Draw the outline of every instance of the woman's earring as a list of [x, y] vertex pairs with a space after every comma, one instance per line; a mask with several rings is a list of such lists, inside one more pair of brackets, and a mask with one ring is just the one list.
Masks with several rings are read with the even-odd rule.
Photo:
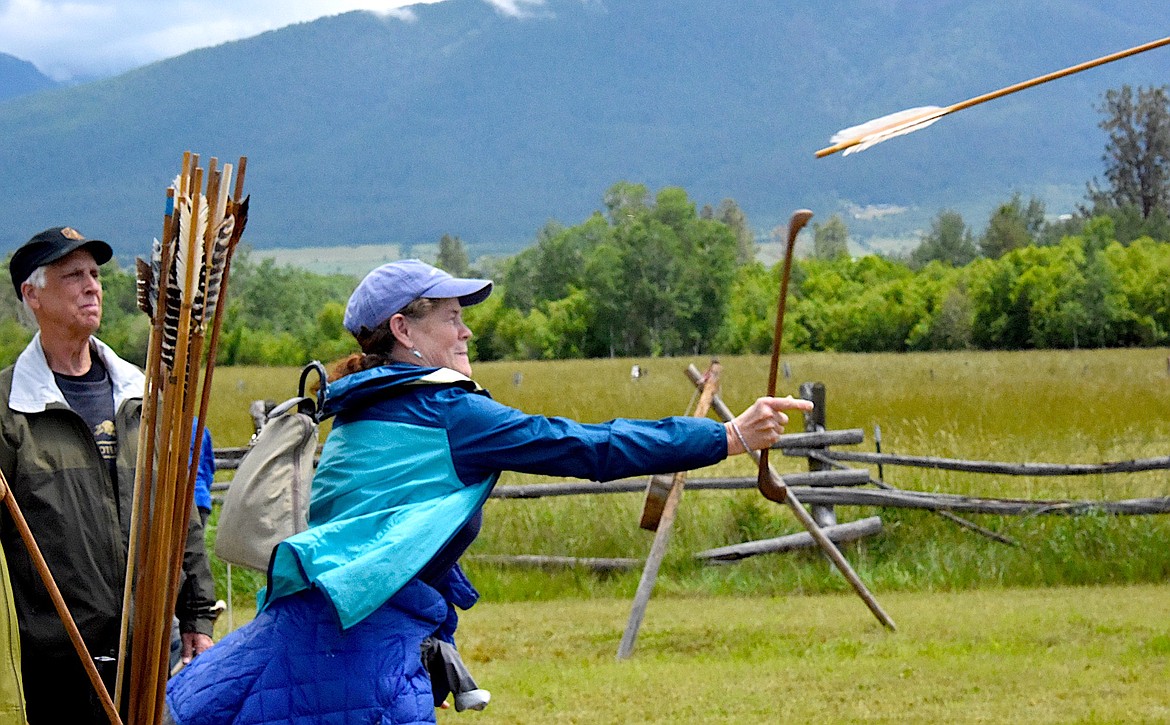
[[417, 349], [412, 348], [409, 352], [417, 358], [421, 360], [423, 356], [422, 355]]

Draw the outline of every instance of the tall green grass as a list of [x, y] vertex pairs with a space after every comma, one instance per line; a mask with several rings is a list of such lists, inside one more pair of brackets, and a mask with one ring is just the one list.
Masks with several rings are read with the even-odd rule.
[[[781, 379], [782, 393], [795, 393], [800, 382], [824, 382], [827, 390], [826, 416], [830, 428], [862, 428], [867, 438], [858, 450], [872, 450], [874, 426], [880, 425], [885, 452], [1003, 461], [1095, 462], [1170, 455], [1170, 370], [1167, 349], [1124, 350], [868, 354], [815, 353], [785, 357], [791, 376]], [[885, 524], [881, 535], [843, 547], [855, 569], [875, 592], [1164, 581], [1170, 571], [1170, 523], [1165, 516], [1000, 517], [971, 515], [973, 521], [1021, 541], [1019, 548], [998, 544], [925, 511], [838, 508], [841, 522], [878, 514]], [[801, 530], [789, 512], [750, 492], [691, 492], [685, 494], [655, 596], [784, 595], [847, 591], [847, 584], [818, 552], [760, 556], [729, 565], [705, 566], [691, 558], [694, 551]], [[619, 416], [651, 418], [684, 413], [693, 397], [693, 388], [682, 372], [687, 362], [704, 369], [708, 358], [477, 363], [475, 377], [501, 401], [527, 411], [596, 422]], [[489, 500], [483, 532], [470, 554], [541, 554], [643, 558], [652, 536], [638, 527], [642, 495], [615, 494], [536, 500]], [[885, 481], [901, 488], [997, 497], [1107, 499], [1170, 495], [1170, 472], [1080, 477], [1009, 477], [885, 467]], [[638, 571], [606, 576], [582, 570], [534, 571], [471, 561], [466, 568], [488, 600], [509, 601], [614, 596], [629, 599], [637, 585]], [[251, 429], [247, 403], [256, 398], [284, 399], [295, 393], [296, 369], [225, 368], [217, 371], [210, 422], [218, 445], [244, 445]], [[734, 411], [746, 407], [765, 387], [768, 359], [759, 356], [723, 358], [723, 398]], [[750, 460], [741, 456], [691, 475], [753, 475]], [[777, 455], [772, 460], [782, 472], [805, 470], [806, 461]], [[542, 479], [505, 473], [501, 484], [522, 484]], [[628, 372], [635, 361], [650, 375], [632, 382]], [[256, 580], [237, 581], [237, 593], [246, 597]], [[802, 429], [797, 417], [788, 430]]]

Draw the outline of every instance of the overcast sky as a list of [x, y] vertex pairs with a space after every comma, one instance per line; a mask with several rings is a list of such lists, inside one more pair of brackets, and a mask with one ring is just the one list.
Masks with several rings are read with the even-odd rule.
[[[293, 24], [358, 9], [397, 14], [409, 20], [410, 12], [402, 6], [434, 2], [439, 0], [164, 0], [0, 0], [0, 51], [34, 63], [41, 72], [59, 81], [110, 75], [197, 48], [211, 46]], [[485, 0], [507, 14], [523, 13], [525, 6], [540, 4], [543, 0]]]

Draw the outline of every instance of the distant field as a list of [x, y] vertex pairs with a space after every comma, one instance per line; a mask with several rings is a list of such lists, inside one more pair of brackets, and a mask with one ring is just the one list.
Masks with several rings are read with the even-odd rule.
[[[438, 240], [432, 244], [416, 244], [403, 246], [396, 244], [374, 245], [345, 245], [251, 250], [251, 257], [257, 260], [272, 258], [278, 266], [291, 266], [300, 267], [321, 274], [345, 274], [362, 277], [372, 269], [385, 263], [408, 257], [434, 263], [439, 251]], [[487, 244], [481, 245], [465, 245], [473, 269], [488, 269], [501, 259], [513, 255], [518, 251]], [[761, 261], [768, 261], [761, 254]]]
[[362, 276], [375, 267], [402, 258], [401, 247], [395, 243], [385, 245], [365, 245], [271, 249], [260, 249], [251, 251], [251, 257], [256, 260], [272, 258], [278, 266], [293, 266], [308, 269], [320, 274], [348, 274], [356, 276]]

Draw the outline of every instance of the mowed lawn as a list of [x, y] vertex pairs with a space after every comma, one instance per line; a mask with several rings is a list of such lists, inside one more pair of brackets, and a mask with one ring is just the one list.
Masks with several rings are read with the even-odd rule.
[[777, 598], [657, 598], [651, 602], [633, 657], [620, 663], [615, 656], [631, 602], [618, 599], [514, 603], [483, 602], [461, 616], [460, 648], [479, 685], [493, 691], [493, 701], [483, 713], [438, 712], [440, 723], [777, 723], [781, 722], [1048, 723], [1170, 722], [1170, 585], [881, 594], [880, 601], [898, 624], [898, 632], [883, 630], [858, 598], [847, 594]]

